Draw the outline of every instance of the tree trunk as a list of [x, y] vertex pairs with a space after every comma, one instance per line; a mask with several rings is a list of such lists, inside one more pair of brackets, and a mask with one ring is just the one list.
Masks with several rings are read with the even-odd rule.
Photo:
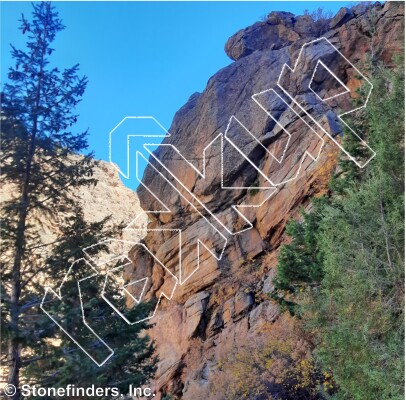
[[19, 387], [19, 382], [21, 363], [20, 326], [19, 320], [20, 316], [21, 275], [21, 267], [25, 251], [26, 239], [26, 222], [28, 213], [29, 201], [29, 187], [32, 162], [35, 151], [35, 139], [37, 127], [37, 123], [35, 120], [27, 160], [26, 173], [21, 196], [19, 214], [15, 246], [15, 253], [12, 273], [11, 286], [10, 306], [11, 328], [12, 333], [8, 348], [9, 366], [8, 383], [15, 386], [17, 390], [12, 397], [13, 400], [21, 400], [21, 395]]
[[30, 196], [32, 175], [32, 167], [36, 151], [39, 116], [41, 112], [40, 108], [44, 69], [44, 61], [48, 43], [48, 18], [45, 18], [41, 43], [41, 53], [38, 72], [34, 105], [31, 111], [31, 116], [32, 126], [29, 145], [28, 144], [24, 178], [21, 187], [21, 194], [19, 206], [15, 245], [15, 249], [11, 280], [10, 308], [11, 337], [8, 346], [9, 367], [8, 378], [8, 383], [15, 386], [17, 392], [13, 395], [8, 397], [14, 400], [18, 400], [22, 399], [20, 387], [20, 370], [22, 366], [21, 353], [22, 344], [21, 340], [23, 336], [20, 319], [21, 315], [20, 301], [22, 282], [21, 271], [25, 256], [26, 250], [26, 236], [27, 220], [30, 204]]
[[21, 266], [24, 250], [25, 234], [26, 216], [27, 212], [20, 212], [17, 232], [16, 245], [16, 249], [12, 275], [10, 303], [10, 311], [12, 336], [9, 343], [8, 353], [9, 359], [9, 366], [8, 383], [15, 386], [17, 390], [16, 394], [13, 396], [13, 400], [17, 400], [20, 399], [19, 386], [19, 374], [21, 363], [19, 325], [19, 302], [21, 291]]
[[30, 202], [30, 192], [31, 170], [36, 148], [36, 138], [38, 127], [38, 111], [40, 102], [43, 67], [43, 59], [45, 50], [42, 51], [42, 59], [38, 79], [35, 105], [34, 110], [32, 132], [27, 157], [25, 175], [20, 200], [18, 221], [15, 245], [15, 251], [11, 283], [10, 309], [11, 327], [12, 333], [8, 348], [9, 366], [8, 383], [15, 386], [16, 392], [12, 397], [13, 400], [19, 400], [22, 398], [19, 386], [21, 362], [20, 323], [20, 307], [21, 283], [21, 268], [26, 248], [26, 226], [27, 218]]

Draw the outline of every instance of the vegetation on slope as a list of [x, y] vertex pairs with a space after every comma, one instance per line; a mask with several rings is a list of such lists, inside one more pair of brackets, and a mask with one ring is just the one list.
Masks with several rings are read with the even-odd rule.
[[333, 177], [329, 196], [314, 201], [313, 212], [303, 215], [303, 221], [291, 221], [287, 230], [293, 241], [281, 249], [275, 290], [272, 294], [285, 308], [298, 317], [305, 333], [313, 341], [316, 360], [323, 369], [331, 371], [338, 389], [334, 399], [403, 399], [404, 343], [404, 81], [403, 60], [398, 60], [397, 67], [394, 71], [376, 67], [373, 74], [374, 89], [364, 116], [359, 116], [357, 122], [366, 134], [368, 142], [377, 154], [364, 170], [357, 170], [351, 162], [343, 159], [340, 163], [340, 172]]

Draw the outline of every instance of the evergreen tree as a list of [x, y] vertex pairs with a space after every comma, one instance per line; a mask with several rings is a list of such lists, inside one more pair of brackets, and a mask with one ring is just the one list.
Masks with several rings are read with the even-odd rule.
[[[50, 63], [50, 59], [54, 51], [52, 44], [56, 36], [64, 27], [54, 7], [48, 2], [33, 3], [33, 15], [31, 20], [21, 17], [21, 32], [28, 37], [26, 50], [20, 50], [10, 46], [15, 65], [9, 69], [9, 81], [4, 85], [1, 97], [1, 178], [14, 194], [1, 204], [2, 274], [1, 300], [2, 336], [1, 351], [5, 356], [2, 364], [8, 367], [8, 382], [18, 389], [13, 399], [21, 399], [21, 376], [35, 383], [35, 366], [41, 363], [42, 372], [48, 380], [47, 385], [59, 385], [62, 381], [85, 379], [74, 364], [78, 359], [84, 367], [87, 363], [67, 338], [61, 336], [62, 346], [51, 351], [52, 345], [47, 339], [57, 332], [52, 322], [39, 308], [44, 292], [44, 287], [38, 283], [46, 279], [57, 284], [66, 273], [68, 265], [82, 248], [109, 234], [104, 221], [92, 225], [86, 224], [76, 199], [72, 194], [75, 188], [98, 183], [91, 176], [96, 163], [90, 154], [78, 156], [87, 149], [87, 132], [77, 133], [71, 131], [78, 118], [75, 109], [84, 93], [88, 78], [78, 76], [79, 65], [61, 71]], [[148, 328], [144, 323], [126, 331], [132, 335], [123, 348], [118, 350], [115, 362], [102, 372], [90, 368], [90, 364], [84, 370], [110, 384], [119, 377], [128, 380], [133, 373], [133, 382], [145, 382], [154, 371], [153, 347], [147, 337], [139, 337], [140, 330]], [[110, 319], [111, 310], [98, 299], [92, 312], [105, 314], [99, 321], [104, 321], [105, 334], [118, 342], [126, 335], [118, 319]], [[39, 233], [41, 218], [45, 218], [61, 225], [60, 237], [51, 243], [41, 241]], [[75, 319], [81, 310], [76, 303], [72, 299], [70, 312]], [[146, 306], [141, 306], [127, 312], [141, 314]], [[46, 261], [44, 255], [53, 254]], [[71, 294], [67, 291], [68, 300]]]
[[[115, 352], [114, 356], [100, 368], [86, 355], [44, 314], [35, 319], [30, 337], [27, 343], [31, 349], [35, 349], [35, 356], [28, 362], [24, 375], [27, 380], [41, 387], [60, 388], [74, 383], [76, 387], [88, 387], [93, 384], [98, 387], [117, 387], [124, 396], [130, 384], [136, 387], [146, 384], [155, 372], [157, 359], [154, 355], [155, 347], [145, 332], [151, 327], [146, 321], [129, 326], [107, 303], [100, 295], [106, 275], [102, 273], [98, 277], [81, 283], [83, 307], [87, 323]], [[82, 249], [98, 244], [107, 236], [113, 236], [116, 229], [110, 231], [105, 228], [105, 220], [94, 223], [87, 223], [80, 212], [71, 216], [61, 228], [61, 234], [65, 239], [58, 244], [48, 258], [47, 263], [53, 267], [48, 276], [52, 282], [64, 282], [63, 303], [54, 302], [47, 305], [48, 312], [52, 308], [54, 316], [63, 313], [58, 322], [82, 341], [87, 341], [89, 347], [97, 348], [100, 344], [88, 331], [82, 320], [82, 306], [77, 289], [77, 281], [82, 271], [75, 271], [65, 279], [68, 262], [80, 259], [84, 254]], [[107, 286], [105, 293], [109, 299], [115, 299], [115, 305], [131, 320], [139, 320], [146, 317], [151, 311], [152, 304], [141, 304], [128, 310], [125, 299], [115, 286]], [[92, 256], [96, 256], [102, 251], [108, 250], [107, 246], [94, 246], [94, 251], [86, 250]], [[119, 260], [115, 265], [109, 266], [110, 270], [120, 264]], [[98, 396], [106, 399], [111, 397]]]
[[[355, 172], [344, 160], [342, 164], [343, 173], [333, 179], [332, 195], [319, 203], [312, 215], [305, 218], [305, 223], [292, 222], [289, 231], [293, 238], [292, 243], [282, 249], [278, 267], [277, 289], [273, 296], [283, 300], [285, 295], [282, 289], [301, 285], [301, 293], [294, 292], [293, 298], [300, 313], [304, 329], [314, 337], [316, 346], [315, 353], [325, 369], [332, 371], [339, 390], [334, 398], [341, 399], [403, 399], [404, 345], [404, 98], [404, 72], [402, 59], [396, 69], [390, 71], [382, 67], [374, 69], [374, 89], [364, 117], [358, 121], [367, 135], [367, 140], [377, 154], [363, 172]], [[309, 271], [321, 271], [316, 286], [309, 285], [313, 280]], [[306, 220], [316, 220], [317, 224], [310, 226]], [[308, 235], [312, 237], [312, 241], [304, 240]]]
[[313, 209], [311, 213], [306, 213], [302, 210], [301, 214], [302, 218], [300, 222], [293, 220], [289, 221], [286, 227], [286, 234], [292, 238], [291, 243], [284, 245], [281, 249], [278, 259], [278, 273], [274, 280], [274, 288], [273, 292], [269, 294], [272, 299], [278, 302], [283, 310], [288, 310], [290, 314], [300, 316], [300, 309], [295, 301], [295, 294], [307, 287], [317, 287], [320, 283], [323, 275], [322, 264], [322, 256], [317, 239], [317, 233], [320, 221], [320, 212], [325, 202], [323, 198], [313, 201]]
[[[9, 83], [5, 84], [1, 99], [2, 105], [2, 181], [14, 184], [19, 198], [3, 203], [2, 241], [4, 247], [12, 248], [11, 260], [3, 268], [3, 278], [5, 289], [4, 300], [9, 311], [10, 318], [7, 324], [9, 383], [19, 388], [20, 370], [22, 366], [21, 351], [25, 334], [22, 328], [22, 312], [28, 299], [24, 293], [29, 283], [40, 271], [40, 266], [31, 266], [31, 248], [39, 244], [35, 242], [36, 235], [28, 222], [28, 217], [35, 210], [47, 213], [55, 213], [65, 212], [72, 203], [66, 196], [67, 189], [90, 182], [86, 179], [91, 173], [92, 164], [89, 156], [81, 158], [74, 162], [68, 162], [68, 155], [84, 150], [87, 146], [86, 132], [79, 134], [72, 133], [70, 129], [77, 119], [74, 109], [84, 92], [87, 84], [87, 78], [78, 76], [78, 65], [60, 72], [57, 68], [50, 68], [49, 57], [54, 50], [51, 46], [57, 33], [65, 28], [51, 4], [45, 3], [33, 4], [33, 18], [31, 23], [22, 15], [20, 30], [28, 36], [26, 52], [12, 47], [12, 56], [16, 65], [8, 70]], [[14, 398], [19, 398], [18, 391]]]

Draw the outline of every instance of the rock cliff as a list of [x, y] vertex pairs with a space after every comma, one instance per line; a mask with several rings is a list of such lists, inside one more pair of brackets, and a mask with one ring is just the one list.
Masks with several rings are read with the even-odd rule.
[[[69, 196], [77, 199], [83, 210], [85, 220], [90, 223], [99, 221], [106, 217], [111, 216], [111, 220], [107, 223], [111, 225], [125, 224], [129, 223], [136, 215], [142, 211], [137, 195], [130, 189], [125, 187], [117, 175], [116, 170], [111, 164], [100, 160], [93, 171], [93, 177], [98, 181], [97, 185], [88, 187], [82, 187], [77, 190], [69, 192]], [[31, 214], [29, 222], [33, 225], [32, 229], [36, 232], [42, 244], [51, 243], [56, 239], [59, 232], [59, 227], [60, 219], [58, 215], [46, 215], [35, 211]], [[3, 185], [0, 189], [0, 197], [2, 201], [6, 201], [17, 198], [18, 194], [13, 184], [8, 183]], [[36, 255], [42, 259], [49, 254], [49, 247], [45, 247], [42, 253]], [[139, 218], [140, 228], [146, 224], [146, 218]], [[7, 258], [4, 251], [2, 257]]]
[[[226, 42], [225, 51], [234, 62], [211, 77], [203, 93], [195, 93], [176, 114], [170, 129], [171, 137], [165, 139], [163, 144], [175, 146], [197, 169], [205, 171], [204, 179], [169, 147], [164, 145], [154, 152], [154, 157], [165, 162], [171, 171], [172, 176], [151, 158], [138, 191], [141, 206], [146, 210], [163, 208], [145, 187], [152, 188], [164, 204], [170, 204], [171, 214], [150, 214], [149, 232], [144, 239], [146, 246], [174, 273], [179, 273], [179, 256], [174, 250], [177, 231], [203, 233], [203, 215], [215, 216], [230, 232], [223, 255], [216, 258], [203, 251], [198, 270], [194, 254], [184, 253], [181, 267], [190, 272], [196, 270], [184, 284], [178, 286], [171, 301], [163, 299], [153, 321], [156, 326], [149, 332], [156, 341], [160, 363], [154, 386], [160, 397], [170, 392], [175, 398], [190, 399], [217, 398], [209, 390], [220, 359], [233, 349], [240, 347], [262, 335], [262, 328], [283, 323], [277, 308], [266, 296], [271, 290], [278, 248], [284, 241], [284, 228], [290, 218], [297, 217], [301, 207], [308, 208], [312, 197], [321, 195], [327, 191], [327, 184], [340, 153], [340, 129], [335, 115], [324, 113], [312, 98], [301, 92], [299, 79], [291, 73], [285, 87], [296, 87], [298, 95], [308, 100], [306, 111], [312, 109], [320, 117], [319, 124], [328, 131], [332, 139], [312, 125], [312, 120], [306, 124], [288, 108], [277, 108], [276, 120], [265, 113], [251, 97], [275, 86], [284, 64], [294, 65], [304, 44], [323, 36], [367, 77], [367, 64], [381, 62], [391, 66], [393, 56], [403, 48], [404, 8], [403, 3], [389, 2], [384, 4], [358, 5], [352, 8], [343, 8], [332, 18], [314, 21], [310, 15], [298, 16], [284, 12], [271, 12], [266, 19], [236, 33]], [[168, 272], [161, 268], [147, 255], [135, 248], [129, 253], [134, 264], [126, 271], [128, 280], [147, 273], [152, 279], [147, 289], [149, 296], [158, 295], [165, 286]], [[328, 61], [340, 70], [340, 78], [350, 90], [350, 99], [358, 97], [356, 90], [361, 84], [360, 78], [343, 58], [331, 53]], [[235, 146], [227, 142], [222, 156], [214, 142], [226, 129]], [[190, 191], [204, 207], [192, 207], [187, 200]], [[257, 205], [243, 209], [244, 218], [233, 209], [235, 205]], [[257, 134], [256, 140], [249, 140], [243, 131], [244, 127]], [[206, 244], [216, 247], [216, 237], [205, 236]], [[241, 123], [230, 129], [230, 116], [236, 116]], [[278, 185], [275, 192], [267, 180], [270, 175]], [[319, 88], [325, 99], [329, 97], [329, 88]], [[157, 179], [156, 169], [162, 172], [168, 180]], [[312, 60], [318, 57], [316, 48], [309, 56]], [[262, 98], [262, 104], [270, 104], [270, 98]], [[184, 240], [192, 240], [193, 234], [186, 234]], [[284, 157], [285, 162], [279, 163], [278, 156]], [[246, 224], [252, 224], [252, 229], [245, 229]], [[317, 134], [308, 134], [312, 128]], [[238, 150], [243, 148], [244, 158]], [[321, 138], [325, 145], [320, 147]]]

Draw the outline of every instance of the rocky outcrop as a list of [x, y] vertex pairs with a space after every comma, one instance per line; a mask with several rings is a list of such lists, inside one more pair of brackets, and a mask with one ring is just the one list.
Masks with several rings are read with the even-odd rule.
[[[315, 21], [309, 16], [295, 16], [289, 13], [273, 12], [266, 19], [236, 33], [226, 43], [226, 52], [235, 62], [215, 74], [209, 81], [203, 93], [194, 94], [175, 116], [170, 131], [172, 136], [164, 140], [164, 144], [172, 144], [202, 171], [204, 161], [202, 155], [206, 148], [205, 173], [204, 179], [166, 146], [155, 151], [155, 156], [168, 164], [174, 175], [179, 175], [183, 185], [167, 174], [156, 162], [150, 161], [168, 177], [167, 182], [157, 178], [155, 168], [148, 167], [138, 191], [141, 206], [146, 210], [161, 209], [162, 205], [145, 187], [153, 188], [160, 201], [171, 206], [172, 214], [150, 214], [149, 229], [166, 229], [165, 232], [150, 231], [144, 239], [146, 246], [176, 275], [179, 271], [179, 257], [175, 250], [177, 228], [182, 230], [188, 239], [204, 233], [204, 219], [187, 200], [189, 191], [232, 232], [241, 232], [229, 237], [221, 259], [204, 252], [199, 268], [176, 291], [171, 301], [163, 300], [154, 319], [155, 327], [149, 332], [156, 342], [160, 362], [154, 386], [160, 396], [170, 392], [175, 398], [192, 399], [216, 398], [210, 391], [210, 382], [216, 371], [218, 361], [232, 350], [244, 345], [262, 332], [264, 324], [278, 324], [278, 308], [266, 296], [272, 289], [272, 278], [277, 260], [277, 249], [284, 240], [283, 231], [288, 220], [298, 215], [300, 207], [309, 207], [310, 198], [326, 192], [329, 178], [336, 165], [340, 148], [323, 134], [309, 134], [313, 122], [308, 125], [287, 109], [265, 98], [276, 112], [279, 126], [251, 99], [252, 95], [274, 87], [284, 63], [294, 65], [302, 45], [322, 36], [326, 38], [367, 76], [366, 61], [391, 65], [393, 56], [403, 48], [404, 4], [388, 2], [384, 4], [359, 5], [350, 9], [344, 7], [331, 19]], [[148, 265], [135, 248], [130, 254], [134, 266], [126, 271], [128, 280], [147, 272], [153, 279], [148, 289], [150, 297], [161, 292], [168, 274], [152, 261]], [[341, 131], [334, 113], [326, 113], [313, 98], [300, 91], [300, 80], [291, 73], [285, 87], [294, 87], [306, 102], [306, 111], [312, 110], [320, 118], [319, 122], [339, 144]], [[343, 80], [350, 89], [350, 97], [356, 97], [360, 79], [344, 60], [331, 53], [329, 61], [336, 64]], [[258, 141], [248, 139], [240, 125], [227, 131], [236, 145], [225, 144], [223, 155], [213, 144], [220, 132], [225, 133], [231, 116], [235, 116], [249, 131], [257, 134]], [[266, 188], [267, 182], [264, 176], [271, 176], [282, 183], [272, 196]], [[196, 261], [192, 254], [186, 253], [182, 265], [193, 271]], [[244, 209], [245, 222], [233, 210], [234, 205], [259, 205]], [[331, 94], [329, 88], [319, 87], [319, 95], [328, 98]], [[326, 142], [316, 162], [310, 155], [318, 155], [321, 137]], [[217, 247], [215, 236], [206, 238], [208, 244]], [[304, 153], [307, 153], [300, 170], [295, 169]], [[308, 59], [313, 60], [320, 56], [315, 49]], [[236, 148], [242, 149], [252, 162], [241, 156]], [[282, 153], [285, 161], [282, 167], [277, 160]], [[252, 225], [251, 229], [243, 229], [248, 220]], [[256, 164], [264, 174], [259, 174], [252, 164]], [[285, 130], [293, 133], [289, 139], [284, 135]]]
[[[359, 4], [351, 9], [344, 7], [331, 19], [321, 19], [314, 21], [310, 15], [296, 16], [287, 12], [271, 12], [263, 22], [259, 22], [245, 29], [240, 30], [227, 41], [225, 48], [227, 55], [234, 60], [238, 60], [256, 51], [270, 50], [277, 50], [290, 45], [303, 45], [303, 40], [308, 41], [324, 35], [329, 38], [337, 36], [341, 45], [354, 46], [361, 50], [361, 54], [355, 55], [355, 62], [365, 55], [365, 50], [369, 50], [373, 47], [377, 48], [380, 57], [390, 63], [393, 52], [399, 50], [399, 29], [402, 29], [403, 18], [402, 11], [398, 15], [398, 8], [392, 4], [383, 6], [378, 2], [374, 4]], [[345, 55], [346, 51], [341, 47], [339, 48]], [[390, 25], [395, 23], [396, 27]]]
[[[83, 208], [84, 216], [85, 220], [91, 222], [99, 221], [108, 216], [111, 216], [109, 224], [128, 224], [137, 216], [143, 212], [137, 195], [134, 191], [126, 187], [117, 175], [117, 170], [109, 163], [102, 161], [98, 161], [98, 165], [94, 170], [93, 177], [97, 180], [98, 184], [89, 188], [84, 187], [80, 188], [77, 197]], [[147, 216], [142, 214], [138, 220], [140, 230], [145, 227], [147, 222]]]
[[[109, 163], [102, 161], [98, 161], [96, 166], [93, 171], [93, 178], [98, 181], [97, 185], [87, 186], [72, 190], [68, 193], [69, 197], [77, 199], [78, 203], [82, 207], [85, 221], [90, 223], [100, 221], [109, 216], [108, 226], [123, 224], [127, 224], [138, 215], [142, 212], [138, 197], [132, 190], [124, 186], [117, 174], [117, 170]], [[38, 236], [40, 243], [44, 244], [54, 242], [60, 232], [59, 227], [61, 220], [58, 215], [46, 215], [35, 210], [31, 213], [29, 221]], [[12, 183], [2, 184], [0, 191], [0, 196], [3, 202], [13, 199], [17, 199], [18, 193]], [[147, 222], [146, 216], [142, 215], [139, 219], [139, 227], [143, 228]], [[44, 252], [44, 257], [49, 253], [49, 246]]]

